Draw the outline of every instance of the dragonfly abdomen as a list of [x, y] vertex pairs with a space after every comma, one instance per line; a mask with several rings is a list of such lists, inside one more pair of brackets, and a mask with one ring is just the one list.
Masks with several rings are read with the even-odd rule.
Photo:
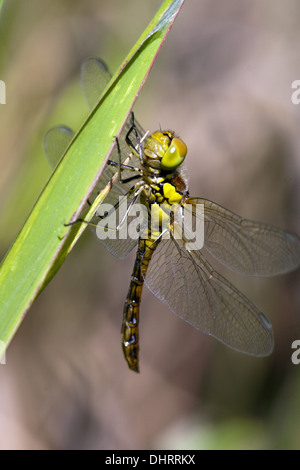
[[157, 245], [152, 239], [141, 239], [140, 238], [135, 262], [128, 293], [124, 307], [122, 329], [122, 346], [125, 358], [130, 369], [136, 372], [139, 372], [139, 312], [144, 279], [153, 253]]

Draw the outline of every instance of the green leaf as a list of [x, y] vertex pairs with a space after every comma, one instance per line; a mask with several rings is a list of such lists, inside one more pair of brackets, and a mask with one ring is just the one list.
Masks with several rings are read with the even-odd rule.
[[[15, 241], [0, 267], [0, 358], [8, 345], [32, 302], [53, 276], [59, 268], [80, 234], [85, 229], [85, 224], [66, 228], [64, 224], [77, 218], [102, 171], [106, 161], [115, 144], [115, 136], [119, 135], [140, 90], [184, 0], [167, 0], [162, 5], [121, 66], [104, 92], [98, 103], [73, 139], [64, 156], [56, 168]], [[86, 216], [91, 218], [91, 211], [95, 209], [94, 204]]]

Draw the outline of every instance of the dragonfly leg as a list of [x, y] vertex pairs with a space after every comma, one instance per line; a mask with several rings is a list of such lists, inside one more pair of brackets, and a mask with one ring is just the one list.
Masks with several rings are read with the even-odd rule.
[[107, 164], [111, 166], [116, 166], [120, 165], [121, 169], [122, 170], [126, 170], [130, 171], [141, 172], [141, 169], [139, 168], [128, 165], [110, 160], [108, 160]]
[[[120, 229], [123, 225], [132, 207], [136, 201], [140, 193], [143, 189], [143, 186], [140, 186], [137, 190], [135, 186], [134, 185], [128, 192], [121, 200], [116, 203], [114, 207], [113, 207], [104, 215], [100, 215], [96, 213], [96, 215], [100, 220], [101, 221], [106, 219], [110, 217], [118, 208], [123, 199], [128, 197], [129, 195], [130, 197], [133, 192], [135, 192], [122, 219], [116, 227], [111, 230], [119, 231]], [[97, 227], [99, 223], [100, 222], [96, 223], [89, 221], [87, 221], [81, 218], [79, 218], [74, 221], [63, 225], [66, 226], [70, 226], [74, 225], [79, 222], [84, 223], [91, 226]]]
[[[129, 165], [126, 165], [122, 164], [121, 159], [122, 156], [118, 138], [116, 136], [116, 142], [119, 160], [117, 164], [117, 162], [109, 161], [109, 165], [114, 166], [118, 166], [118, 182], [121, 184], [125, 184], [131, 181], [133, 181], [141, 178], [142, 173], [141, 169], [133, 167]], [[121, 170], [125, 170], [137, 172], [139, 174], [123, 179], [121, 176]]]
[[[131, 149], [134, 154], [134, 155], [138, 156], [141, 162], [142, 162], [143, 158], [143, 152], [140, 137], [137, 130], [135, 123], [134, 113], [132, 111], [131, 116], [131, 126], [125, 138], [125, 140], [128, 145]], [[137, 146], [135, 146], [130, 136], [134, 132], [134, 136], [137, 142]], [[138, 147], [138, 152], [136, 148], [136, 147]]]

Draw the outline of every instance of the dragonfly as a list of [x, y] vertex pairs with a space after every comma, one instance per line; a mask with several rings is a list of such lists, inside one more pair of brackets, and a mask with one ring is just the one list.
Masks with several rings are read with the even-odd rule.
[[[190, 196], [188, 186], [181, 168], [187, 153], [186, 143], [170, 130], [160, 130], [148, 135], [131, 114], [112, 154], [90, 198], [91, 202], [110, 181], [116, 181], [105, 200], [107, 207], [117, 209], [122, 201], [126, 199], [125, 215], [109, 228], [107, 223], [113, 210], [97, 211], [91, 222], [87, 222], [95, 232], [100, 227], [119, 234], [135, 205], [141, 205], [144, 209], [135, 237], [104, 237], [100, 240], [110, 252], [119, 258], [125, 258], [133, 249], [137, 248], [136, 258], [124, 307], [121, 333], [124, 356], [130, 369], [139, 373], [139, 323], [141, 295], [145, 283], [151, 292], [181, 318], [202, 332], [212, 336], [229, 347], [245, 354], [262, 357], [271, 354], [274, 344], [272, 325], [266, 316], [243, 294], [215, 269], [208, 260], [210, 256], [231, 270], [243, 275], [267, 277], [286, 273], [300, 267], [300, 238], [295, 234], [273, 226], [243, 218], [218, 204], [203, 198]], [[89, 58], [81, 66], [81, 83], [86, 100], [90, 109], [94, 107], [111, 76], [106, 64], [98, 58]], [[67, 127], [61, 126], [49, 130], [44, 139], [44, 149], [51, 165], [55, 166], [75, 134]], [[190, 241], [189, 230], [185, 231], [188, 218], [186, 214], [190, 215], [189, 222], [203, 227], [203, 247]], [[166, 218], [169, 224], [163, 224]]]

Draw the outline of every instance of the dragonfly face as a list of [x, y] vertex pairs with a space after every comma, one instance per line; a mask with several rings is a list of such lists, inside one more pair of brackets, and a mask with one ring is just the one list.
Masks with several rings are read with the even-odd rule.
[[154, 133], [146, 140], [143, 151], [143, 163], [146, 168], [148, 167], [163, 170], [172, 171], [182, 164], [187, 153], [187, 147], [185, 143], [171, 132], [169, 131], [159, 131]]
[[[125, 128], [125, 134], [118, 140], [118, 151], [113, 154], [95, 189], [95, 195], [111, 181], [116, 181], [105, 200], [115, 210], [125, 198], [127, 202], [126, 215], [114, 229], [117, 236], [113, 239], [107, 238], [101, 240], [109, 251], [120, 258], [124, 257], [137, 246], [137, 255], [123, 312], [122, 335], [122, 346], [129, 368], [135, 371], [139, 371], [139, 314], [142, 291], [145, 282], [151, 291], [175, 313], [196, 328], [214, 337], [228, 346], [241, 352], [256, 356], [265, 356], [271, 354], [273, 347], [272, 325], [259, 309], [211, 266], [206, 257], [207, 252], [229, 269], [244, 275], [271, 276], [288, 272], [300, 267], [300, 240], [297, 235], [272, 226], [242, 218], [221, 206], [206, 199], [190, 197], [186, 183], [180, 172], [180, 166], [188, 152], [185, 143], [170, 131], [157, 131], [143, 142], [145, 134], [140, 125], [131, 117]], [[83, 64], [82, 81], [88, 103], [91, 107], [100, 95], [102, 86], [110, 77], [106, 67], [99, 59], [89, 59]], [[72, 131], [62, 126], [49, 131], [45, 138], [45, 149], [50, 161], [55, 164], [72, 137]], [[118, 236], [130, 212], [138, 202], [145, 208], [143, 219], [140, 224], [138, 239]], [[188, 244], [185, 229], [188, 224], [187, 214], [191, 215], [191, 224], [204, 223], [204, 247], [198, 248], [193, 244]], [[105, 226], [107, 216], [101, 216], [97, 212], [91, 225]], [[165, 219], [169, 222], [168, 227], [164, 226]]]

